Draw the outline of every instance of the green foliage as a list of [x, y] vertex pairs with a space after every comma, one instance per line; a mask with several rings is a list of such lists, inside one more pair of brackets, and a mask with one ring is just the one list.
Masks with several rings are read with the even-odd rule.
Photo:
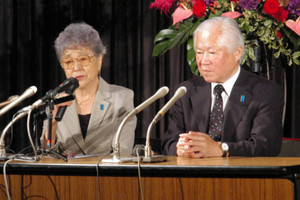
[[180, 45], [184, 43], [192, 36], [193, 32], [198, 25], [200, 24], [200, 19], [197, 23], [193, 23], [193, 18], [189, 18], [182, 23], [178, 24], [178, 26], [171, 26], [167, 29], [164, 29], [159, 32], [156, 36], [154, 42], [155, 45], [153, 51], [153, 56], [157, 56], [162, 54], [178, 45]]
[[198, 76], [199, 76], [199, 72], [197, 67], [196, 58], [195, 59], [196, 55], [196, 54], [194, 50], [194, 45], [193, 38], [191, 38], [188, 40], [187, 47], [187, 60], [190, 67], [192, 73]]

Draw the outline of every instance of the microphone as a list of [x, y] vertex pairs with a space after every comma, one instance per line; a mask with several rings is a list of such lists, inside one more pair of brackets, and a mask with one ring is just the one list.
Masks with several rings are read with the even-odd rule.
[[143, 110], [155, 101], [160, 98], [165, 96], [169, 91], [169, 88], [166, 86], [161, 87], [154, 95], [153, 95], [145, 101], [138, 106], [132, 111], [127, 115], [131, 115], [133, 116], [137, 114]]
[[[78, 80], [75, 78], [72, 77], [67, 79], [57, 87], [55, 89], [51, 90], [48, 91], [45, 96], [44, 96], [40, 99], [33, 103], [31, 109], [39, 107], [41, 104], [49, 100], [54, 99], [57, 94], [65, 91], [71, 87], [75, 86], [78, 85]], [[79, 86], [75, 87], [77, 88]]]
[[165, 114], [174, 104], [175, 102], [185, 95], [187, 90], [186, 87], [182, 86], [183, 87], [178, 88], [175, 93], [174, 95], [167, 103], [157, 114], [152, 121], [148, 128], [146, 137], [145, 154], [144, 159], [143, 157], [143, 162], [158, 162], [165, 161], [167, 160], [166, 156], [160, 155], [151, 156], [152, 149], [150, 145], [150, 134], [153, 127]]
[[[55, 117], [56, 122], [57, 121], [61, 121], [66, 110], [67, 106], [63, 106], [59, 107], [59, 108]], [[73, 93], [79, 86], [78, 80], [76, 79], [75, 79], [76, 81], [73, 80], [72, 82], [73, 84], [71, 85], [67, 91], [64, 91], [68, 94], [73, 94]]]
[[37, 90], [36, 86], [32, 86], [30, 87], [24, 91], [22, 95], [20, 96], [14, 101], [6, 106], [2, 109], [0, 111], [0, 116], [1, 116], [7, 112], [11, 109], [16, 106], [20, 103], [27, 98], [28, 98], [35, 94]]
[[186, 91], [187, 91], [186, 87], [182, 86], [183, 87], [178, 88], [175, 93], [174, 95], [167, 103], [157, 114], [154, 118], [153, 121], [155, 121], [155, 124], [163, 117], [168, 110], [172, 107], [174, 103], [184, 95], [185, 95]]
[[20, 95], [14, 95], [12, 96], [11, 96], [7, 99], [8, 100], [0, 103], [0, 108], [1, 108], [11, 103], [16, 100], [19, 96]]
[[76, 88], [72, 90], [75, 90], [79, 85], [78, 80], [76, 78], [72, 77], [65, 80], [65, 81], [56, 88], [53, 91], [55, 97], [56, 95], [56, 94], [69, 90], [70, 90], [71, 87], [75, 87]]
[[126, 160], [120, 160], [120, 141], [119, 143], [121, 133], [124, 126], [126, 122], [140, 112], [151, 104], [158, 99], [165, 96], [169, 91], [168, 87], [164, 86], [165, 87], [162, 87], [153, 95], [145, 101], [131, 111], [123, 120], [119, 126], [115, 137], [115, 144], [113, 150], [113, 159], [103, 159], [102, 162], [120, 162], [124, 161], [124, 162], [128, 161], [132, 161], [130, 159]]

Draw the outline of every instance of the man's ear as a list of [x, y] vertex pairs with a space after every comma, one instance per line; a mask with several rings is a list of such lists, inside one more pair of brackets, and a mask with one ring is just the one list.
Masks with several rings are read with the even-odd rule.
[[235, 57], [237, 62], [239, 62], [242, 56], [243, 53], [243, 49], [240, 45], [235, 51], [233, 54]]

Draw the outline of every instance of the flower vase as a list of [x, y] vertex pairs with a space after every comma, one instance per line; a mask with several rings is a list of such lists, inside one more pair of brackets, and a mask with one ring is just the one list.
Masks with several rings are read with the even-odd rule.
[[254, 51], [254, 55], [256, 58], [256, 60], [254, 61], [250, 59], [250, 71], [256, 73], [260, 73], [262, 69], [262, 50], [261, 45], [262, 44], [258, 43], [259, 45], [254, 47], [253, 49]]
[[253, 53], [256, 59], [255, 60], [249, 59], [250, 66], [249, 66], [246, 64], [244, 64], [244, 68], [248, 69], [247, 70], [264, 77], [267, 78], [269, 77], [269, 60], [267, 50], [264, 44], [265, 43], [263, 43], [257, 39], [255, 39], [255, 43], [258, 44], [253, 47]]

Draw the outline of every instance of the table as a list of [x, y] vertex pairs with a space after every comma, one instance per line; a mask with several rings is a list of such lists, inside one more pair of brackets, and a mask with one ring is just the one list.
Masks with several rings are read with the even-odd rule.
[[[141, 181], [145, 200], [152, 199], [179, 199], [203, 199], [207, 200], [214, 199], [226, 199], [230, 200], [253, 199], [269, 200], [280, 199], [298, 199], [297, 189], [300, 171], [300, 158], [290, 157], [240, 157], [218, 158], [193, 159], [174, 157], [168, 157], [168, 161], [159, 163], [141, 163], [140, 167], [142, 176]], [[98, 199], [98, 183], [96, 173], [96, 169], [97, 163], [100, 157], [95, 157], [75, 159], [70, 159], [66, 162], [55, 158], [43, 157], [40, 161], [32, 163], [15, 161], [9, 163], [7, 169], [8, 176], [13, 199], [21, 199], [35, 196], [38, 199]], [[101, 199], [142, 199], [139, 184], [137, 163], [100, 163], [98, 167], [100, 175], [99, 181], [100, 185], [100, 195]], [[2, 185], [0, 193], [0, 199], [7, 199], [5, 189]], [[4, 185], [3, 175], [0, 175], [0, 184]], [[0, 164], [2, 170], [3, 162]]]

